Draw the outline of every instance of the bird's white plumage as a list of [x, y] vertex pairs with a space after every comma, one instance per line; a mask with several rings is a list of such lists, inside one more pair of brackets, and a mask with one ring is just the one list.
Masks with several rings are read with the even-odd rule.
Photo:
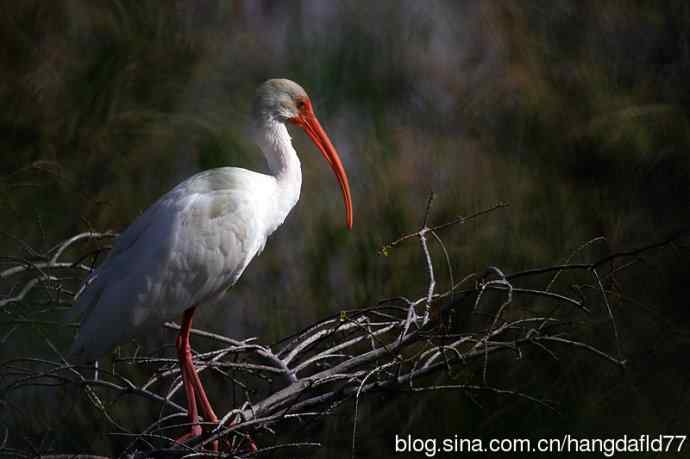
[[[284, 220], [299, 198], [302, 178], [300, 164], [285, 125], [287, 121], [302, 127], [330, 165], [341, 187], [345, 204], [347, 227], [352, 228], [352, 201], [346, 172], [332, 143], [314, 114], [312, 105], [305, 91], [296, 83], [283, 79], [271, 79], [259, 86], [254, 101], [255, 140], [266, 157], [269, 171], [265, 174], [230, 167], [214, 169], [197, 174], [174, 188], [143, 213], [116, 241], [108, 257], [81, 287], [71, 318], [81, 316], [80, 331], [73, 345], [70, 357], [73, 361], [87, 361], [97, 358], [129, 338], [182, 313], [183, 320], [176, 344], [190, 425], [190, 431], [175, 441], [181, 443], [202, 434], [197, 406], [206, 420], [216, 424], [219, 420], [209, 401], [193, 362], [190, 343], [192, 317], [197, 306], [215, 302], [236, 282], [251, 260], [262, 251], [268, 237]], [[218, 442], [213, 442], [211, 448], [218, 452]]]
[[85, 283], [72, 314], [81, 317], [81, 328], [71, 350], [72, 360], [83, 361], [97, 358], [119, 344], [151, 327], [173, 318], [192, 306], [215, 302], [236, 282], [252, 258], [262, 251], [268, 237], [284, 220], [299, 198], [301, 183], [301, 168], [284, 123], [267, 122], [256, 140], [266, 157], [271, 173], [263, 174], [239, 168], [228, 167], [209, 170], [197, 174], [178, 185], [149, 208], [118, 237], [108, 257]]
[[289, 122], [301, 126], [327, 160], [340, 184], [345, 203], [347, 226], [352, 228], [352, 206], [347, 175], [334, 147], [314, 114], [311, 102], [303, 89], [293, 81], [272, 78], [258, 88], [253, 109], [255, 139], [266, 159], [269, 169], [267, 175], [229, 166], [198, 173], [177, 186], [158, 200], [119, 236], [107, 258], [83, 285], [71, 314], [72, 318], [81, 317], [80, 329], [69, 356], [73, 361], [88, 361], [99, 357], [117, 345], [153, 326], [184, 313], [183, 329], [188, 330], [180, 334], [178, 348], [192, 425], [196, 422], [195, 396], [199, 396], [206, 417], [215, 418], [199, 380], [187, 378], [195, 372], [190, 353], [188, 329], [195, 307], [215, 302], [236, 282], [252, 259], [262, 251], [267, 239], [283, 222], [299, 198], [302, 178], [300, 163], [285, 124]]

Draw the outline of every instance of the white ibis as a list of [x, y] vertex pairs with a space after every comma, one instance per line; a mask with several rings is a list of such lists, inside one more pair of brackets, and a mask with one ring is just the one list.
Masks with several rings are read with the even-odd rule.
[[299, 198], [302, 178], [299, 160], [286, 127], [287, 122], [302, 127], [331, 166], [340, 184], [345, 204], [347, 227], [352, 228], [352, 207], [348, 178], [336, 150], [315, 116], [311, 100], [301, 86], [287, 79], [271, 79], [257, 89], [254, 105], [255, 140], [266, 158], [269, 174], [232, 167], [224, 167], [201, 172], [179, 184], [150, 207], [117, 238], [108, 257], [87, 280], [78, 295], [72, 317], [82, 316], [80, 330], [71, 351], [73, 361], [88, 361], [96, 359], [127, 340], [181, 314], [182, 322], [176, 345], [187, 402], [191, 431], [177, 440], [184, 441], [202, 434], [197, 411], [197, 401], [207, 422], [218, 422], [193, 363], [189, 339], [193, 313], [198, 306], [215, 303], [235, 284], [251, 260], [262, 251], [268, 238], [283, 222]]

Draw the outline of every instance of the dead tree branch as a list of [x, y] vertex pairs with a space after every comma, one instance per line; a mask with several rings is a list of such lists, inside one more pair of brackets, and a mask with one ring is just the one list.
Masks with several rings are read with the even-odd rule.
[[[603, 281], [613, 270], [613, 260], [635, 258], [671, 245], [689, 234], [683, 230], [660, 241], [637, 249], [614, 253], [588, 263], [571, 263], [572, 255], [562, 264], [505, 274], [499, 267], [489, 267], [482, 273], [471, 273], [454, 284], [449, 254], [439, 235], [441, 231], [506, 207], [504, 203], [437, 225], [429, 224], [433, 195], [429, 199], [421, 228], [382, 247], [383, 255], [415, 238], [419, 240], [427, 279], [426, 287], [416, 299], [390, 298], [360, 309], [340, 311], [271, 346], [255, 339], [239, 340], [200, 329], [191, 330], [194, 335], [205, 340], [212, 351], [195, 354], [195, 363], [200, 372], [217, 374], [237, 401], [209, 433], [181, 446], [172, 440], [185, 424], [186, 412], [173, 398], [180, 397], [180, 372], [174, 358], [119, 354], [108, 367], [75, 366], [65, 361], [49, 338], [46, 328], [58, 322], [43, 319], [49, 312], [67, 308], [82, 279], [93, 269], [114, 233], [83, 233], [63, 241], [43, 254], [37, 252], [30, 258], [2, 258], [0, 310], [3, 314], [1, 342], [5, 342], [20, 327], [33, 326], [53, 351], [54, 359], [14, 358], [0, 362], [0, 403], [5, 403], [22, 390], [40, 386], [85, 388], [89, 400], [115, 435], [132, 440], [124, 452], [133, 457], [194, 457], [208, 455], [204, 447], [219, 438], [240, 444], [247, 434], [265, 436], [287, 425], [331, 415], [342, 403], [353, 402], [352, 452], [356, 454], [358, 435], [358, 408], [365, 395], [376, 391], [412, 392], [450, 390], [521, 398], [553, 410], [554, 402], [515, 389], [492, 385], [489, 376], [491, 358], [498, 355], [520, 355], [533, 347], [557, 360], [564, 347], [587, 353], [623, 368], [625, 363], [615, 318]], [[603, 310], [611, 325], [611, 350], [600, 348], [569, 334], [572, 317], [582, 321]], [[157, 408], [160, 416], [139, 432], [131, 432], [113, 409], [125, 394]], [[598, 292], [599, 302], [567, 291], [556, 280], [569, 272], [589, 273], [591, 284]], [[443, 318], [458, 309], [469, 310], [486, 319], [476, 328], [454, 330]], [[437, 242], [451, 273], [451, 286], [439, 293], [432, 244]], [[292, 442], [271, 444], [266, 441], [256, 455], [282, 448], [318, 448], [319, 443]], [[454, 381], [459, 370], [473, 366], [481, 369], [480, 380]], [[229, 457], [253, 455], [238, 448], [223, 452]], [[15, 444], [9, 450], [7, 430], [0, 451], [20, 451]], [[428, 376], [446, 374], [451, 382], [440, 384]], [[540, 289], [533, 285], [545, 275], [551, 275]], [[178, 324], [167, 323], [166, 327], [177, 330]], [[593, 240], [578, 248], [577, 252], [598, 240]]]

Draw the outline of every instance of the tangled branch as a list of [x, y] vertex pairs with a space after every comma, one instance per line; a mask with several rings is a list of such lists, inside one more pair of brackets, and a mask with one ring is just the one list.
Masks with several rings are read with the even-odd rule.
[[[378, 391], [416, 392], [450, 390], [521, 398], [553, 410], [556, 404], [539, 396], [491, 384], [489, 374], [491, 359], [502, 353], [519, 357], [526, 349], [535, 348], [556, 359], [564, 347], [583, 352], [622, 368], [625, 364], [617, 325], [603, 283], [622, 268], [611, 263], [617, 259], [636, 260], [648, 252], [670, 246], [688, 232], [675, 234], [663, 241], [633, 250], [612, 254], [589, 263], [571, 263], [574, 253], [561, 264], [506, 274], [498, 267], [489, 267], [482, 273], [472, 273], [455, 283], [450, 260], [440, 232], [507, 207], [503, 202], [471, 215], [433, 226], [429, 223], [434, 195], [430, 196], [421, 228], [382, 247], [383, 255], [412, 240], [419, 241], [427, 276], [426, 290], [416, 299], [401, 297], [386, 299], [368, 307], [340, 311], [271, 346], [252, 339], [240, 340], [194, 328], [192, 334], [205, 340], [212, 350], [193, 355], [199, 372], [219, 375], [237, 403], [207, 433], [182, 446], [174, 442], [175, 433], [186, 427], [186, 409], [173, 400], [181, 397], [182, 382], [176, 359], [135, 354], [114, 356], [111, 367], [75, 366], [66, 361], [51, 340], [51, 333], [41, 327], [60, 323], [40, 318], [48, 312], [67, 308], [82, 278], [92, 270], [114, 233], [82, 233], [64, 241], [42, 254], [34, 253], [24, 258], [3, 258], [0, 279], [6, 288], [0, 301], [0, 311], [4, 315], [2, 343], [17, 329], [31, 323], [53, 351], [53, 359], [16, 358], [0, 363], [0, 403], [8, 403], [14, 394], [30, 386], [74, 386], [83, 389], [90, 403], [100, 412], [114, 435], [130, 441], [124, 452], [134, 457], [194, 457], [208, 454], [206, 446], [219, 439], [229, 439], [237, 446], [249, 435], [271, 435], [286, 425], [327, 417], [348, 401], [354, 404], [352, 431], [352, 455], [357, 451], [359, 403], [366, 394]], [[158, 408], [160, 416], [145, 428], [134, 433], [111, 409], [125, 393]], [[585, 321], [596, 311], [603, 311], [611, 324], [611, 352], [570, 335], [573, 316]], [[262, 450], [252, 453], [233, 447], [221, 453], [229, 457], [258, 455], [281, 448], [316, 448], [319, 442], [271, 443], [264, 440]], [[439, 246], [451, 276], [451, 286], [438, 293], [431, 242]], [[571, 271], [589, 276], [588, 286], [598, 295], [584, 295], [582, 284], [575, 295], [560, 286], [556, 279]], [[471, 329], [451, 322], [453, 311], [470, 309], [483, 321]], [[479, 379], [456, 382], [459, 370], [473, 366], [481, 369]], [[35, 453], [8, 446], [7, 432], [0, 451], [30, 457]], [[429, 376], [445, 374], [449, 383], [439, 384]], [[600, 237], [581, 246], [576, 253], [599, 241]], [[166, 323], [165, 327], [178, 330], [177, 323]]]

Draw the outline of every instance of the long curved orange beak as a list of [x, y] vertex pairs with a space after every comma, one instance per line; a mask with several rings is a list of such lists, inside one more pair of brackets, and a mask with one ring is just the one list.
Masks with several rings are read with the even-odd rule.
[[353, 224], [353, 215], [351, 194], [347, 175], [337, 152], [331, 141], [313, 112], [309, 104], [308, 108], [296, 117], [291, 119], [292, 122], [301, 126], [317, 147], [330, 165], [338, 180], [342, 191], [346, 213], [346, 225], [351, 231]]

